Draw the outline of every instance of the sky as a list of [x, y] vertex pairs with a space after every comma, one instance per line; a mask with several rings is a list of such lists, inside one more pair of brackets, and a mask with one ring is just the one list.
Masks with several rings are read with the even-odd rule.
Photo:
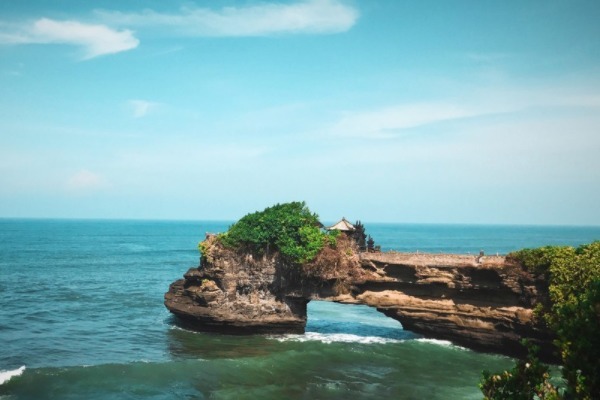
[[280, 202], [303, 201], [326, 222], [342, 218], [373, 222], [580, 225], [600, 225], [600, 1], [573, 0], [272, 0], [120, 1], [32, 0], [0, 2], [0, 217], [232, 220]]

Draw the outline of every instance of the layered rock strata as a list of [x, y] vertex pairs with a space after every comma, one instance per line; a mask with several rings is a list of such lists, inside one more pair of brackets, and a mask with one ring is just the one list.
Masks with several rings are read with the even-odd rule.
[[[165, 306], [194, 329], [230, 333], [302, 333], [305, 327], [307, 303], [313, 299], [368, 305], [401, 322], [404, 328], [431, 338], [446, 339], [469, 348], [519, 356], [523, 349], [519, 342], [523, 338], [529, 338], [541, 345], [545, 351], [544, 356], [551, 354], [551, 335], [535, 322], [533, 308], [547, 296], [546, 284], [502, 257], [478, 257], [474, 256], [390, 253], [364, 253], [350, 255], [344, 270], [332, 269], [326, 274], [307, 275], [301, 267], [286, 265], [276, 254], [257, 257], [223, 248], [213, 236], [204, 241], [205, 252], [200, 267], [190, 269], [181, 280], [174, 282], [165, 296]], [[361, 273], [349, 273], [348, 266], [359, 269]]]
[[478, 257], [463, 255], [448, 255], [381, 253], [366, 253], [361, 255], [361, 267], [375, 273], [370, 278], [357, 284], [350, 301], [368, 305], [401, 322], [404, 328], [431, 338], [446, 339], [470, 348], [512, 355], [521, 355], [525, 348], [519, 343], [522, 338], [528, 338], [541, 346], [544, 352], [542, 356], [547, 359], [552, 355], [551, 335], [535, 318], [533, 308], [547, 297], [547, 286], [544, 280], [534, 277], [519, 266], [510, 263], [503, 257]]

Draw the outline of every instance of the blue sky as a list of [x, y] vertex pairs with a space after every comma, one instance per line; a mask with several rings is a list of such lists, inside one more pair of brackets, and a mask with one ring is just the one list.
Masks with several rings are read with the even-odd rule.
[[200, 219], [234, 219], [279, 202], [303, 200], [326, 221], [346, 217], [371, 222], [566, 224], [600, 225], [600, 1], [410, 1], [394, 0], [184, 1], [32, 1], [0, 2], [0, 217]]

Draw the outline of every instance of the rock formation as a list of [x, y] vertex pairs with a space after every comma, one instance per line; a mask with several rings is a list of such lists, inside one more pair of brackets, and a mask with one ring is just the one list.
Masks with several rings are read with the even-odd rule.
[[460, 255], [405, 254], [399, 253], [365, 253], [360, 255], [362, 267], [373, 272], [376, 276], [356, 285], [357, 289], [352, 296], [352, 301], [372, 306], [387, 315], [400, 321], [405, 329], [433, 338], [446, 339], [470, 348], [512, 355], [521, 355], [524, 349], [519, 343], [522, 338], [528, 338], [543, 346], [543, 358], [550, 358], [552, 353], [550, 333], [534, 318], [533, 309], [537, 303], [544, 301], [547, 295], [547, 287], [545, 281], [534, 277], [519, 266], [512, 264], [502, 256], [480, 257]]
[[517, 265], [512, 264], [503, 257], [479, 257], [463, 255], [447, 255], [388, 253], [360, 253], [338, 248], [334, 256], [325, 256], [306, 266], [291, 266], [284, 263], [276, 253], [257, 257], [250, 254], [225, 249], [214, 236], [208, 236], [204, 244], [205, 253], [199, 267], [190, 269], [181, 280], [174, 282], [165, 296], [165, 306], [194, 329], [230, 333], [302, 333], [305, 327], [307, 303], [313, 299], [368, 305], [401, 322], [404, 328], [431, 338], [446, 339], [470, 348], [518, 356], [522, 350], [519, 339], [530, 338], [542, 345], [546, 356], [551, 353], [551, 338], [548, 332], [534, 322], [533, 308], [548, 295], [545, 282], [532, 276]]
[[217, 241], [215, 236], [207, 236], [205, 243], [206, 254], [202, 257], [200, 266], [189, 270], [182, 279], [172, 283], [169, 290], [165, 295], [165, 304], [168, 309], [192, 327], [199, 330], [232, 333], [303, 333], [306, 320], [306, 305], [310, 299], [293, 294], [296, 285], [291, 283], [288, 269], [275, 254], [257, 258], [250, 254], [241, 253], [226, 249]]

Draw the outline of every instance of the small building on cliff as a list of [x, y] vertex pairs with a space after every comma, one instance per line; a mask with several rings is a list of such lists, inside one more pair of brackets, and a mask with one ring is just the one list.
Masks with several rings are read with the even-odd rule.
[[340, 221], [333, 225], [326, 228], [328, 230], [338, 230], [347, 234], [352, 234], [356, 230], [355, 226], [348, 221], [344, 218], [343, 217]]

